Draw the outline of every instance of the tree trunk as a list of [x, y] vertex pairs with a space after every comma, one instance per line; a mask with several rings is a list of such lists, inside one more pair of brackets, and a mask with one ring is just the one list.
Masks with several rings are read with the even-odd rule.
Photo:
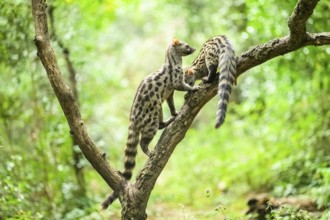
[[147, 219], [146, 209], [149, 196], [145, 196], [145, 197], [140, 196], [139, 199], [134, 193], [130, 195], [125, 194], [127, 195], [124, 196], [125, 199], [121, 202], [122, 206], [122, 210], [121, 215], [122, 213], [122, 220], [143, 220]]
[[[218, 83], [216, 82], [209, 84], [201, 83], [199, 91], [191, 93], [187, 96], [184, 105], [176, 118], [169, 126], [165, 128], [152, 154], [148, 159], [144, 167], [137, 176], [136, 183], [132, 184], [124, 179], [117, 170], [112, 167], [106, 159], [106, 154], [99, 150], [89, 136], [81, 116], [76, 98], [72, 91], [68, 88], [61, 75], [54, 52], [49, 42], [45, 0], [32, 0], [32, 9], [35, 25], [36, 36], [35, 41], [38, 51], [38, 55], [41, 61], [44, 66], [51, 84], [68, 122], [71, 132], [84, 155], [96, 170], [114, 191], [118, 194], [122, 207], [122, 220], [144, 220], [147, 218], [146, 209], [149, 197], [158, 177], [164, 168], [172, 153], [177, 145], [184, 137], [192, 122], [200, 110], [210, 99], [216, 95]], [[319, 0], [299, 0], [290, 18], [290, 35], [254, 47], [237, 58], [237, 77], [244, 72], [273, 58], [293, 51], [306, 46], [311, 45], [317, 46], [330, 44], [330, 33], [307, 33], [305, 27], [305, 22], [312, 13], [318, 1]]]

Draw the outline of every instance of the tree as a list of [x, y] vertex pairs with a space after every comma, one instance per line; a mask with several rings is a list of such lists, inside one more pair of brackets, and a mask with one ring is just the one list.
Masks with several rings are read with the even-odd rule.
[[[145, 212], [150, 194], [158, 177], [162, 171], [176, 146], [184, 137], [192, 122], [197, 114], [210, 99], [214, 97], [217, 91], [217, 83], [207, 84], [201, 84], [201, 90], [188, 96], [177, 118], [163, 132], [155, 147], [153, 156], [149, 158], [144, 167], [139, 173], [134, 183], [127, 182], [106, 159], [106, 154], [97, 148], [88, 133], [81, 116], [76, 98], [61, 76], [61, 72], [49, 40], [48, 32], [45, 0], [32, 0], [32, 9], [35, 25], [35, 41], [38, 51], [38, 55], [47, 73], [50, 82], [56, 96], [59, 101], [67, 120], [74, 139], [79, 146], [84, 155], [96, 170], [113, 190], [119, 195], [119, 199], [122, 206], [122, 219], [147, 219], [146, 211]], [[313, 11], [317, 4], [318, 0], [299, 0], [296, 5], [290, 17], [288, 23], [290, 34], [281, 38], [275, 39], [261, 45], [256, 46], [238, 57], [237, 77], [246, 71], [273, 58], [296, 50], [311, 45], [318, 46], [330, 44], [330, 33], [310, 33], [306, 32], [306, 21], [312, 15]]]

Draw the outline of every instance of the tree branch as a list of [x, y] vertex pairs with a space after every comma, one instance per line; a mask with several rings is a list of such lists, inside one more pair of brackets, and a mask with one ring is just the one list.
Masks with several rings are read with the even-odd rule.
[[250, 50], [242, 54], [238, 59], [237, 73], [237, 77], [249, 69], [253, 67], [261, 64], [273, 58], [296, 50], [303, 47], [310, 45], [318, 46], [330, 44], [330, 32], [324, 33], [319, 33], [315, 34], [306, 32], [306, 22], [311, 15], [319, 0], [299, 0], [296, 5], [288, 21], [288, 25], [290, 33], [290, 35], [278, 39], [272, 40], [260, 46], [256, 46]]
[[[157, 179], [175, 148], [178, 143], [182, 140], [195, 117], [202, 107], [212, 98], [216, 95], [218, 84], [217, 82], [210, 85], [201, 84], [202, 88], [193, 94], [191, 94], [184, 104], [178, 116], [163, 132], [154, 150], [154, 155], [148, 159], [144, 167], [137, 176], [135, 185], [141, 197], [145, 196], [149, 196]], [[305, 25], [306, 21], [311, 14], [318, 1], [319, 0], [300, 0], [297, 4], [293, 13], [290, 19], [290, 36], [286, 36], [281, 38], [272, 40], [262, 45], [256, 46], [243, 54], [237, 58], [237, 77], [246, 71], [273, 58], [296, 50], [305, 46], [311, 45], [318, 46], [330, 44], [330, 32], [322, 33], [305, 33]], [[296, 38], [298, 34], [301, 39], [293, 44], [293, 37]]]
[[[32, 9], [35, 22], [35, 29], [36, 33], [35, 42], [38, 49], [38, 55], [46, 70], [49, 80], [58, 99], [69, 124], [71, 130], [84, 155], [109, 185], [116, 192], [122, 192], [128, 189], [138, 198], [147, 198], [141, 201], [144, 203], [141, 207], [145, 208], [150, 194], [158, 177], [165, 166], [176, 146], [184, 137], [192, 122], [200, 110], [217, 92], [217, 82], [210, 84], [201, 84], [201, 89], [196, 92], [188, 94], [187, 98], [178, 116], [163, 132], [156, 146], [152, 155], [147, 161], [144, 168], [140, 172], [137, 177], [136, 183], [132, 185], [124, 185], [125, 181], [117, 172], [113, 167], [108, 164], [102, 154], [95, 146], [88, 134], [80, 114], [76, 98], [61, 77], [61, 73], [58, 66], [53, 50], [50, 45], [47, 26], [45, 0], [32, 0]], [[238, 57], [237, 77], [249, 69], [265, 62], [270, 59], [296, 50], [302, 47], [310, 45], [318, 46], [330, 44], [330, 33], [306, 33], [306, 22], [308, 18], [312, 13], [318, 1], [316, 0], [299, 0], [289, 20], [290, 35], [277, 39], [272, 40], [262, 45], [256, 46]], [[120, 196], [121, 202], [123, 202], [123, 196]]]
[[89, 136], [81, 116], [76, 98], [61, 76], [61, 74], [55, 55], [50, 43], [48, 32], [45, 0], [32, 0], [32, 10], [35, 28], [35, 43], [37, 47], [38, 53], [37, 53], [45, 69], [54, 92], [58, 99], [69, 125], [71, 132], [84, 155], [112, 189], [116, 191], [121, 190], [124, 180], [114, 168], [105, 160], [105, 156], [97, 148]]
[[312, 15], [313, 11], [317, 4], [319, 0], [299, 0], [296, 5], [291, 16], [290, 17], [288, 21], [288, 26], [290, 30], [290, 41], [293, 45], [297, 43], [302, 41], [305, 37], [306, 33], [306, 22], [308, 18]]
[[301, 42], [292, 46], [290, 42], [290, 36], [285, 36], [285, 37], [272, 40], [262, 45], [256, 46], [244, 53], [238, 58], [237, 69], [237, 77], [246, 71], [271, 59], [278, 56], [283, 55], [309, 45], [319, 46], [326, 45], [330, 45], [330, 32], [325, 32], [323, 33], [306, 33], [303, 38]]
[[140, 172], [137, 177], [136, 187], [142, 193], [150, 193], [158, 177], [165, 166], [169, 158], [173, 152], [178, 143], [183, 139], [187, 131], [198, 113], [208, 101], [216, 95], [217, 91], [217, 82], [210, 84], [200, 84], [201, 87], [199, 91], [194, 93], [188, 93], [185, 102], [178, 115], [174, 122], [167, 126], [163, 132], [157, 144], [154, 149], [152, 157], [149, 158], [144, 167]]

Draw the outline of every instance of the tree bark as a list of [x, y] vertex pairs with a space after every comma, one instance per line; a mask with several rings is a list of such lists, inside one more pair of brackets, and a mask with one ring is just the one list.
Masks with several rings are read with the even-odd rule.
[[[104, 154], [98, 150], [88, 134], [80, 114], [77, 102], [75, 97], [62, 78], [53, 50], [50, 45], [48, 36], [45, 0], [32, 0], [32, 8], [36, 32], [35, 41], [40, 59], [46, 70], [49, 80], [60, 103], [74, 137], [84, 155], [102, 177], [117, 194], [122, 206], [122, 219], [126, 219], [142, 220], [147, 218], [146, 209], [149, 197], [158, 177], [162, 171], [178, 143], [183, 139], [193, 120], [203, 106], [212, 98], [217, 94], [217, 82], [210, 84], [200, 84], [201, 88], [198, 92], [189, 93], [181, 110], [176, 118], [163, 132], [151, 156], [147, 161], [144, 167], [138, 174], [135, 183], [127, 182], [107, 161]], [[290, 35], [277, 39], [272, 40], [262, 45], [257, 45], [237, 58], [238, 63], [237, 68], [237, 77], [249, 69], [261, 64], [273, 58], [296, 50], [309, 45], [317, 46], [330, 44], [330, 33], [306, 33], [306, 21], [313, 12], [318, 0], [299, 0], [289, 20]]]

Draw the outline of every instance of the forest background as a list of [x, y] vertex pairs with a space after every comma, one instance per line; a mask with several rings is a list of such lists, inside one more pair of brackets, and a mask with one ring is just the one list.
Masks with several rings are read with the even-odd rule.
[[[302, 196], [313, 199], [321, 206], [330, 206], [330, 79], [329, 46], [317, 47], [307, 47], [277, 58], [250, 70], [239, 78], [238, 85], [233, 92], [225, 124], [218, 130], [213, 129], [217, 102], [216, 98], [207, 104], [198, 115], [184, 139], [178, 146], [158, 180], [150, 199], [147, 211], [150, 218], [213, 219], [224, 216], [234, 219], [243, 218], [248, 198], [256, 194], [267, 192], [274, 196]], [[179, 1], [167, 0], [154, 1], [130, 0], [79, 1], [68, 0], [64, 1], [48, 1], [48, 5], [53, 7], [54, 27], [57, 36], [53, 38], [53, 44], [65, 77], [70, 81], [65, 55], [68, 54], [77, 73], [76, 78], [81, 112], [90, 133], [96, 142], [116, 168], [122, 169], [130, 108], [139, 82], [148, 74], [160, 68], [164, 61], [165, 49], [174, 36], [187, 42], [199, 50], [203, 42], [214, 35], [225, 34], [231, 40], [238, 55], [253, 46], [288, 34], [287, 20], [297, 1], [226, 1], [222, 2], [190, 0]], [[110, 192], [109, 188], [88, 162], [79, 156], [79, 147], [73, 146], [66, 120], [49, 84], [46, 74], [37, 57], [34, 43], [33, 21], [29, 2], [21, 0], [0, 2], [0, 151], [0, 218], [31, 219], [102, 219], [120, 214], [119, 202], [115, 202], [106, 212], [98, 213], [99, 205]], [[307, 30], [311, 32], [329, 31], [330, 3], [321, 0], [307, 23]], [[178, 91], [174, 96], [177, 109], [182, 105], [184, 93]], [[139, 151], [136, 171], [143, 167], [146, 157]], [[184, 66], [188, 66], [198, 53], [184, 58]], [[324, 219], [330, 214], [325, 210]], [[64, 44], [67, 50], [62, 54]], [[166, 109], [165, 117], [170, 115]]]

